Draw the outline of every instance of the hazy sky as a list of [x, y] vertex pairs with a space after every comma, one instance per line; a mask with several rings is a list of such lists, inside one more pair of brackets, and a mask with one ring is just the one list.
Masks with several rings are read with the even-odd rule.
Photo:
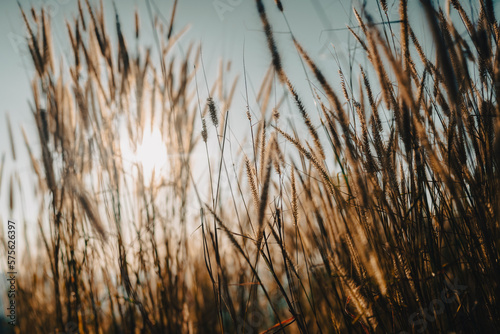
[[[185, 50], [191, 42], [202, 43], [203, 56], [209, 83], [214, 81], [220, 59], [232, 60], [232, 74], [243, 73], [242, 59], [244, 44], [247, 70], [254, 87], [258, 89], [262, 77], [271, 62], [254, 1], [244, 0], [179, 0], [174, 28], [177, 32], [187, 24], [191, 27], [180, 42], [177, 51]], [[21, 125], [25, 128], [36, 152], [38, 146], [35, 126], [28, 102], [31, 98], [30, 80], [34, 74], [26, 41], [25, 27], [16, 1], [1, 1], [0, 6], [0, 47], [1, 51], [0, 74], [0, 155], [5, 155], [6, 167], [3, 172], [3, 180], [0, 190], [0, 220], [8, 217], [7, 205], [9, 194], [8, 177], [15, 168], [25, 186], [35, 182], [20, 130]], [[303, 44], [313, 57], [328, 65], [336, 73], [336, 66], [331, 56], [331, 42], [342, 52], [346, 51], [346, 40], [338, 37], [346, 32], [321, 32], [330, 28], [345, 28], [352, 13], [349, 1], [319, 0], [308, 1], [298, 0], [289, 0], [284, 2], [287, 18], [297, 39]], [[77, 0], [19, 0], [24, 9], [45, 7], [51, 18], [56, 63], [70, 55], [65, 20], [73, 18], [77, 12]], [[154, 46], [146, 1], [132, 0], [116, 0], [124, 34], [133, 34], [134, 10], [138, 9], [141, 19], [141, 38], [144, 46]], [[292, 74], [303, 74], [302, 70], [298, 71], [298, 57], [290, 41], [290, 35], [282, 15], [276, 8], [273, 1], [264, 1], [284, 57], [284, 64]], [[173, 0], [150, 0], [154, 15], [169, 21]], [[5, 119], [7, 112], [11, 117], [18, 159], [14, 161], [11, 153]], [[110, 18], [109, 31], [114, 31], [114, 21], [112, 1], [104, 0], [105, 13]], [[235, 96], [234, 107], [244, 111], [241, 88]], [[299, 87], [306, 84], [305, 77], [299, 76], [295, 83]], [[20, 203], [17, 193], [16, 203]]]
[[[270, 60], [254, 1], [246, 0], [180, 0], [178, 7], [175, 28], [179, 30], [186, 25], [190, 25], [190, 30], [181, 41], [180, 45], [186, 47], [191, 42], [202, 42], [205, 62], [209, 64], [218, 64], [218, 58], [232, 59], [236, 66], [241, 65], [244, 42], [246, 46], [247, 66], [265, 71]], [[30, 97], [29, 84], [33, 72], [26, 44], [24, 24], [16, 1], [2, 1], [0, 5], [0, 46], [2, 57], [0, 64], [0, 94], [2, 102], [1, 113], [10, 112], [14, 123], [31, 121], [31, 116], [28, 110], [27, 101]], [[300, 0], [285, 1], [286, 14], [294, 32], [298, 38], [315, 58], [322, 52], [328, 57], [330, 50], [321, 47], [331, 42], [339, 43], [338, 33], [322, 33], [322, 30], [332, 27], [345, 28], [351, 14], [349, 1], [326, 0], [305, 1]], [[68, 41], [64, 20], [74, 17], [77, 12], [76, 0], [19, 0], [25, 11], [32, 6], [39, 9], [43, 4], [51, 16], [56, 54], [69, 54]], [[151, 32], [146, 1], [121, 0], [116, 1], [125, 33], [133, 33], [133, 12], [137, 8], [141, 16], [142, 30], [146, 46], [148, 36]], [[290, 35], [282, 32], [287, 31], [283, 18], [275, 8], [273, 1], [265, 1], [279, 40], [290, 40]], [[169, 20], [173, 1], [169, 0], [151, 1], [154, 13]], [[113, 24], [112, 2], [104, 0], [105, 10]], [[281, 50], [286, 53], [292, 51], [290, 43]], [[2, 137], [0, 150], [5, 149], [5, 142]], [[0, 132], [3, 136], [5, 132], [3, 127]], [[215, 67], [207, 65], [208, 69]]]
[[[177, 32], [187, 24], [191, 28], [178, 45], [177, 51], [186, 49], [190, 42], [202, 43], [203, 56], [209, 83], [214, 82], [220, 58], [233, 61], [232, 74], [243, 73], [242, 59], [244, 44], [247, 70], [251, 82], [257, 90], [261, 80], [270, 63], [270, 57], [255, 5], [255, 0], [179, 0], [174, 28]], [[23, 126], [27, 131], [36, 151], [36, 131], [28, 103], [31, 98], [30, 82], [33, 70], [26, 44], [25, 27], [16, 1], [9, 0], [0, 2], [0, 48], [1, 52], [0, 71], [0, 155], [5, 154], [6, 166], [0, 191], [0, 219], [6, 219], [8, 214], [5, 210], [8, 199], [8, 175], [15, 168], [23, 181], [29, 183], [32, 176], [31, 168], [19, 128]], [[347, 39], [346, 25], [354, 26], [351, 0], [284, 0], [286, 17], [296, 37], [331, 80], [337, 78], [338, 66], [332, 54], [336, 53], [343, 62], [352, 41]], [[77, 12], [77, 0], [19, 0], [24, 9], [45, 7], [51, 18], [56, 63], [70, 55], [65, 20], [73, 18]], [[143, 45], [154, 47], [146, 2], [150, 3], [154, 14], [169, 21], [173, 0], [116, 0], [124, 33], [133, 34], [133, 17], [136, 7], [140, 14]], [[264, 0], [284, 62], [285, 68], [299, 90], [307, 88], [307, 81], [290, 38], [285, 21], [272, 0]], [[409, 1], [410, 21], [418, 28], [426, 26], [418, 5], [419, 1]], [[8, 112], [11, 118], [18, 157], [14, 162], [10, 150], [5, 119]], [[241, 85], [236, 93], [233, 105], [235, 112], [243, 112], [243, 89]], [[106, 14], [110, 18], [109, 31], [114, 31], [114, 18], [111, 0], [103, 0]], [[391, 15], [397, 15], [399, 1], [388, 1]], [[311, 94], [303, 94], [306, 105], [312, 105]], [[420, 40], [425, 47], [430, 38], [424, 34]], [[370, 9], [378, 16], [377, 6]], [[368, 1], [369, 5], [374, 6], [375, 1]]]

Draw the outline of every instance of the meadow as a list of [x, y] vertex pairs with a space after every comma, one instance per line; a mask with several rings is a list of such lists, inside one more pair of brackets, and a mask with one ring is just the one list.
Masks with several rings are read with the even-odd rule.
[[[67, 20], [67, 47], [72, 55], [68, 67], [61, 67], [53, 48], [50, 20], [42, 8], [21, 8], [20, 13], [26, 25], [33, 70], [31, 108], [41, 152], [33, 152], [27, 134], [24, 145], [12, 142], [12, 150], [27, 149], [38, 184], [33, 185], [44, 209], [38, 213], [36, 238], [17, 282], [17, 325], [2, 324], [6, 333], [496, 333], [500, 327], [500, 203], [500, 183], [500, 31], [492, 0], [465, 1], [451, 0], [443, 7], [421, 0], [421, 14], [428, 36], [425, 46], [410, 23], [407, 0], [392, 2], [377, 0], [376, 11], [369, 11], [361, 4], [352, 7], [358, 26], [350, 28], [359, 59], [335, 72], [322, 70], [289, 29], [295, 54], [281, 52], [267, 12], [274, 6], [287, 19], [286, 1], [254, 0], [266, 45], [261, 46], [271, 64], [253, 102], [249, 98], [246, 72], [228, 76], [229, 63], [221, 62], [219, 78], [207, 81], [201, 49], [195, 41], [181, 58], [172, 51], [185, 31], [174, 26], [176, 0], [167, 24], [160, 20], [125, 22], [86, 0], [79, 2], [79, 12]], [[299, 56], [310, 88], [300, 91], [291, 79], [285, 58]], [[245, 145], [229, 139], [228, 124], [233, 114], [243, 115]], [[154, 45], [141, 45], [145, 26], [154, 26]], [[245, 110], [231, 107], [243, 94]], [[125, 39], [123, 29], [134, 29], [134, 39]], [[389, 7], [398, 7], [398, 17], [389, 16]], [[284, 112], [296, 114], [292, 121], [280, 117]], [[201, 169], [206, 173], [205, 183], [196, 180]], [[7, 253], [5, 234], [0, 253]], [[314, 108], [308, 108], [305, 100], [314, 100]]]

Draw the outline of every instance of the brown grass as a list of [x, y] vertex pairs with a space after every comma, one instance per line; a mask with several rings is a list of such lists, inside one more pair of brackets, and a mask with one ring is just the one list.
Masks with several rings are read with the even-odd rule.
[[[413, 28], [407, 0], [399, 1], [399, 33], [389, 23], [389, 3], [380, 0], [382, 26], [363, 8], [353, 8], [360, 27], [349, 27], [370, 65], [351, 70], [350, 76], [360, 78], [356, 87], [340, 72], [341, 84], [339, 92], [297, 39], [291, 39], [317, 88], [311, 91], [322, 115], [311, 118], [303, 99], [305, 93], [295, 88], [287, 72], [263, 2], [255, 0], [272, 63], [257, 94], [257, 111], [246, 94], [247, 137], [253, 147], [230, 161], [229, 109], [239, 86], [225, 74], [227, 67], [221, 62], [219, 77], [203, 98], [196, 80], [202, 51], [191, 46], [182, 60], [172, 56], [172, 47], [183, 31], [176, 33], [174, 22], [177, 1], [173, 4], [171, 21], [166, 27], [152, 17], [157, 51], [143, 51], [126, 40], [116, 11], [113, 33], [108, 32], [103, 9], [79, 2], [79, 14], [66, 24], [73, 58], [66, 76], [55, 66], [48, 15], [42, 11], [22, 15], [28, 29], [30, 50], [33, 62], [33, 113], [41, 148], [40, 157], [29, 151], [44, 209], [39, 214], [39, 248], [19, 278], [17, 332], [54, 333], [75, 328], [74, 333], [378, 333], [423, 332], [490, 333], [500, 327], [500, 227], [499, 223], [500, 81], [499, 27], [490, 0], [478, 1], [479, 17], [475, 22], [458, 1], [450, 1], [462, 21], [454, 21], [428, 0], [421, 1], [436, 53], [429, 54]], [[121, 148], [124, 140], [135, 146], [152, 124], [159, 127], [169, 154], [169, 169], [147, 183], [141, 163], [130, 164]], [[292, 100], [301, 120], [286, 129], [279, 115], [287, 104], [272, 102], [276, 80], [289, 93], [279, 101]], [[199, 166], [209, 171], [208, 189], [202, 189], [193, 176]], [[137, 13], [133, 33], [139, 43], [142, 33]], [[279, 11], [287, 15], [281, 1], [274, 1]], [[204, 159], [193, 156], [201, 149]], [[206, 122], [207, 112], [213, 124]]]

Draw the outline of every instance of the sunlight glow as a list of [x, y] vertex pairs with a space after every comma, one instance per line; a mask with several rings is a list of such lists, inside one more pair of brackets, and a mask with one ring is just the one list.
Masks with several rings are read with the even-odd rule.
[[[163, 173], [166, 171], [168, 159], [166, 145], [163, 140], [161, 133], [157, 128], [146, 128], [143, 133], [142, 140], [137, 145], [135, 150], [125, 141], [122, 145], [122, 152], [124, 160], [124, 163], [131, 163], [131, 167], [135, 166], [142, 169], [145, 186], [150, 186], [153, 180], [156, 183], [160, 182]], [[134, 175], [139, 169], [134, 168]]]
[[151, 180], [152, 175], [160, 172], [167, 163], [167, 156], [166, 147], [163, 142], [162, 137], [158, 129], [155, 128], [152, 132], [148, 131], [144, 132], [142, 143], [138, 144], [137, 153], [138, 162], [142, 163], [143, 171], [146, 183]]

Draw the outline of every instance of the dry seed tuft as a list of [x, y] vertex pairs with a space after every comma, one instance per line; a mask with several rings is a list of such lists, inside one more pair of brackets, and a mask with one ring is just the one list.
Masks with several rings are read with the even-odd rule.
[[213, 124], [216, 128], [218, 125], [218, 114], [216, 106], [213, 98], [211, 97], [210, 96], [207, 100], [207, 104], [209, 111], [209, 113]]
[[202, 138], [205, 143], [207, 142], [208, 133], [207, 132], [207, 127], [205, 118], [202, 118], [202, 133], [201, 131]]

